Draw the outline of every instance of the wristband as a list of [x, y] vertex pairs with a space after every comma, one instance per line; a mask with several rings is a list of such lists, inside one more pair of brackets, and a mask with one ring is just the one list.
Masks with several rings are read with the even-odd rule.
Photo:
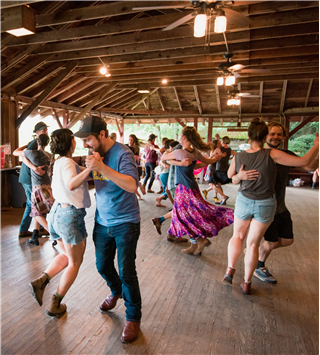
[[236, 174], [236, 176], [239, 182], [241, 182], [241, 181], [238, 176], [238, 174]]

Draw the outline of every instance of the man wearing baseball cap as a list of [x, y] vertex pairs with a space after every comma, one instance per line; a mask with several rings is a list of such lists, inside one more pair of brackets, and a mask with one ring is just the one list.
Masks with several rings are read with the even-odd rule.
[[159, 148], [154, 142], [157, 137], [154, 133], [149, 135], [147, 146], [146, 144], [144, 151], [145, 155], [145, 170], [146, 174], [143, 183], [143, 185], [144, 189], [150, 177], [150, 179], [147, 191], [149, 193], [153, 193], [155, 192], [151, 189], [155, 178], [155, 174], [154, 169], [156, 168], [158, 156], [156, 149], [160, 150], [159, 149]]
[[[89, 116], [80, 121], [80, 130], [73, 135], [83, 140], [84, 147], [94, 154], [86, 156], [86, 165], [92, 172], [96, 190], [96, 211], [93, 235], [96, 257], [96, 265], [99, 273], [106, 281], [112, 292], [99, 307], [102, 312], [108, 312], [115, 307], [119, 299], [123, 297], [126, 308], [126, 322], [121, 339], [124, 343], [133, 342], [137, 338], [140, 327], [141, 313], [141, 300], [139, 284], [135, 264], [137, 243], [140, 233], [140, 216], [138, 200], [135, 194], [138, 186], [139, 178], [133, 154], [129, 148], [122, 144], [114, 141], [109, 137], [105, 122], [99, 116]], [[119, 273], [115, 270], [114, 259], [117, 251]]]
[[[22, 238], [32, 236], [32, 232], [28, 231], [32, 220], [30, 216], [31, 210], [31, 195], [32, 189], [30, 168], [35, 171], [38, 175], [42, 175], [46, 172], [40, 167], [36, 167], [29, 161], [25, 160], [22, 164], [19, 176], [19, 181], [23, 186], [27, 198], [25, 211], [21, 221], [19, 233], [19, 238]], [[48, 134], [47, 127], [48, 127], [44, 122], [40, 121], [34, 127], [33, 133], [36, 133], [36, 138], [28, 143], [27, 150], [38, 150], [37, 138], [42, 134]], [[40, 228], [36, 224], [35, 229]], [[44, 234], [48, 235], [45, 230], [42, 235]]]

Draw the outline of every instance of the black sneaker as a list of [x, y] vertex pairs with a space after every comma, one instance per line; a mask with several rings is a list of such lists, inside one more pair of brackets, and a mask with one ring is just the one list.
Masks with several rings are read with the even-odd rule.
[[265, 267], [256, 269], [255, 270], [253, 275], [262, 281], [267, 283], [271, 283], [273, 284], [277, 283], [277, 281], [268, 270], [268, 268]]

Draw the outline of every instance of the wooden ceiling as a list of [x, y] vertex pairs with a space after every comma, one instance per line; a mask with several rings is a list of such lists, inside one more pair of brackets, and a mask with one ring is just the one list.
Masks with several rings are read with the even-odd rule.
[[[177, 122], [184, 124], [197, 118], [203, 123], [210, 118], [215, 122], [246, 122], [258, 114], [268, 119], [285, 115], [293, 121], [302, 121], [307, 117], [318, 120], [319, 110], [319, 1], [236, 1], [230, 8], [251, 20], [249, 24], [241, 25], [229, 18], [225, 35], [214, 33], [212, 24], [208, 36], [199, 39], [193, 36], [193, 20], [169, 31], [161, 30], [194, 10], [180, 8], [191, 4], [187, 1], [1, 1], [2, 18], [9, 7], [25, 4], [35, 10], [36, 33], [28, 36], [16, 37], [7, 33], [2, 33], [1, 46], [2, 94], [17, 102], [18, 111], [17, 128], [27, 116], [40, 113], [43, 117], [53, 113], [57, 119], [63, 111], [70, 127], [88, 113], [98, 114], [110, 121], [113, 117], [124, 118], [124, 123], [136, 123]], [[225, 38], [230, 52], [234, 54], [231, 62], [245, 65], [247, 69], [268, 69], [256, 74], [244, 69], [236, 80], [236, 89], [254, 96], [242, 97], [240, 106], [227, 106], [227, 87], [216, 85], [219, 64], [227, 61], [223, 56], [227, 50]], [[175, 5], [175, 9], [147, 10], [133, 10], [133, 7]], [[150, 95], [138, 94], [138, 83], [149, 83]], [[111, 77], [107, 78], [99, 73], [102, 62], [109, 66]], [[160, 83], [163, 78], [169, 79], [167, 84]]]

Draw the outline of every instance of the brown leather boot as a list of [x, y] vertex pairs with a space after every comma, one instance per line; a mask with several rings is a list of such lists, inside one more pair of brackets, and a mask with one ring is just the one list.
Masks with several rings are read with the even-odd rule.
[[118, 299], [122, 298], [122, 295], [114, 296], [112, 294], [108, 296], [100, 306], [100, 309], [102, 312], [106, 312], [112, 310], [116, 306]]
[[127, 321], [125, 326], [121, 337], [121, 341], [124, 343], [129, 343], [133, 342], [137, 339], [139, 330], [140, 330], [140, 322], [135, 322]]
[[197, 247], [193, 254], [197, 256], [200, 256], [204, 248], [209, 246], [211, 243], [208, 239], [204, 239], [200, 237], [197, 240]]
[[47, 274], [43, 273], [42, 273], [41, 277], [38, 278], [29, 283], [29, 286], [31, 293], [32, 298], [40, 305], [38, 306], [42, 306], [43, 302], [42, 301], [45, 288], [49, 282], [49, 280]]
[[251, 282], [252, 281], [248, 282], [243, 281], [240, 286], [241, 290], [242, 288], [242, 293], [246, 295], [250, 295], [251, 293]]
[[195, 251], [197, 247], [197, 245], [195, 244], [190, 243], [192, 244], [188, 247], [190, 248], [184, 249], [182, 249], [181, 252], [187, 254], [193, 254]]
[[223, 282], [228, 284], [232, 285], [233, 277], [235, 273], [235, 269], [231, 267], [228, 267], [226, 271], [226, 273], [224, 277]]
[[54, 295], [53, 294], [49, 308], [47, 311], [47, 313], [48, 315], [53, 317], [55, 316], [59, 316], [65, 313], [67, 309], [66, 305], [61, 303], [61, 301], [62, 299]]

